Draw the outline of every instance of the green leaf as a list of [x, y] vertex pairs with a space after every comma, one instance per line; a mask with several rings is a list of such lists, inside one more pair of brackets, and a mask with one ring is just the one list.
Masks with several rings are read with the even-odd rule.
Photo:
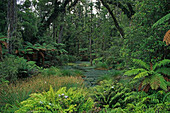
[[140, 68], [142, 69], [133, 69], [125, 72], [124, 75], [130, 76], [138, 74], [138, 73], [146, 71], [147, 70]]
[[153, 66], [153, 70], [155, 70], [160, 67], [166, 66], [166, 65], [170, 64], [170, 60], [169, 59], [165, 59], [157, 63]]
[[166, 75], [170, 75], [170, 68], [162, 67], [164, 68], [160, 68], [156, 70], [156, 72], [165, 74]]
[[152, 28], [154, 28], [161, 24], [163, 24], [168, 21], [170, 20], [170, 13], [166, 15], [157, 21], [157, 22], [153, 24]]
[[139, 59], [133, 59], [133, 61], [136, 65], [137, 64], [142, 67], [148, 70], [150, 70], [150, 66], [141, 60]]
[[135, 76], [133, 79], [144, 78], [142, 77], [148, 76], [148, 71], [143, 71], [145, 72], [142, 72]]

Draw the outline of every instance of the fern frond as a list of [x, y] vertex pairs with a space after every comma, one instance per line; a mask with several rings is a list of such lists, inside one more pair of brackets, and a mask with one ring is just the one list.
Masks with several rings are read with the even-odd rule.
[[152, 75], [150, 82], [150, 84], [151, 88], [157, 90], [159, 87], [161, 83], [160, 82], [160, 75], [159, 77], [156, 73], [156, 75]]
[[146, 85], [150, 83], [150, 77], [147, 77], [147, 79], [146, 77], [142, 83], [142, 86]]
[[141, 72], [145, 71], [147, 70], [140, 68], [142, 69], [133, 69], [125, 72], [124, 75], [130, 76], [135, 75]]
[[148, 64], [143, 61], [139, 59], [133, 59], [133, 62], [138, 65], [146, 69], [147, 70], [151, 69], [150, 68], [150, 66]]
[[158, 63], [157, 63], [153, 66], [153, 70], [155, 70], [160, 67], [166, 66], [166, 65], [170, 64], [170, 60], [169, 59], [165, 59], [163, 60]]
[[167, 87], [168, 85], [163, 76], [160, 76], [160, 88], [161, 88], [166, 91], [167, 91]]
[[151, 79], [150, 84], [151, 88], [157, 90], [159, 87], [166, 91], [167, 91], [167, 84], [165, 80], [162, 75], [158, 74], [153, 74], [155, 75], [151, 76]]
[[164, 23], [169, 20], [170, 20], [170, 13], [166, 15], [157, 21], [157, 22], [153, 24], [152, 28], [154, 28], [159, 25]]
[[166, 75], [170, 75], [170, 68], [162, 67], [164, 68], [160, 68], [155, 71], [158, 73], [162, 73]]
[[133, 79], [144, 78], [142, 77], [148, 76], [148, 71], [143, 71], [145, 72], [142, 72], [135, 76]]

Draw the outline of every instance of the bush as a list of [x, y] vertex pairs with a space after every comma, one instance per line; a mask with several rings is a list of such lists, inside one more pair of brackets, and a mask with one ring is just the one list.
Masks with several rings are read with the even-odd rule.
[[64, 113], [69, 112], [69, 113], [74, 112], [82, 112], [91, 110], [94, 104], [93, 100], [89, 97], [87, 91], [83, 89], [69, 88], [71, 89], [66, 90], [66, 87], [64, 87], [60, 89], [56, 92], [54, 91], [52, 87], [49, 88], [51, 89], [47, 92], [39, 93], [35, 93], [30, 95], [31, 97], [26, 100], [22, 102], [20, 108], [16, 111], [17, 113], [34, 112], [60, 112]]
[[61, 76], [59, 77], [64, 76], [75, 76], [79, 77], [83, 76], [83, 75], [82, 71], [78, 70], [64, 69], [60, 69], [56, 67], [53, 67], [52, 65], [52, 67], [41, 70], [41, 74], [44, 76], [52, 76], [50, 75], [57, 76]]
[[61, 70], [57, 68], [52, 66], [52, 67], [41, 70], [41, 75], [44, 76], [52, 76], [50, 75], [57, 76], [61, 76], [62, 74]]
[[95, 100], [97, 102], [96, 107], [100, 108], [104, 108], [101, 111], [101, 113], [109, 112], [110, 113], [115, 113], [119, 112], [126, 113], [160, 113], [165, 113], [169, 111], [170, 110], [169, 105], [170, 107], [169, 101], [170, 103], [170, 93], [166, 93], [165, 91], [161, 90], [157, 92], [156, 91], [151, 93], [152, 94], [148, 94], [144, 92], [136, 92], [124, 86], [120, 83], [114, 82], [110, 80], [108, 81], [105, 80], [100, 82], [100, 85], [98, 85], [93, 88], [92, 89], [92, 96]]
[[21, 57], [21, 58], [10, 55], [11, 56], [7, 56], [2, 60], [4, 61], [0, 62], [0, 83], [5, 80], [14, 81], [15, 81], [19, 78], [25, 78], [30, 76], [34, 74], [38, 74], [38, 69], [39, 67], [34, 63], [36, 62], [31, 61], [27, 62], [27, 60]]
[[100, 82], [100, 85], [98, 85], [93, 88], [92, 89], [92, 93], [93, 91], [92, 97], [94, 97], [97, 102], [97, 106], [103, 108], [116, 108], [122, 106], [120, 107], [125, 107], [125, 101], [122, 101], [125, 99], [126, 95], [130, 93], [131, 91], [131, 89], [124, 87], [123, 84], [116, 82], [116, 81], [114, 82], [111, 80], [108, 81], [106, 80]]
[[109, 66], [104, 62], [105, 63], [101, 62], [98, 62], [96, 65], [96, 69], [103, 70], [108, 70], [109, 68]]

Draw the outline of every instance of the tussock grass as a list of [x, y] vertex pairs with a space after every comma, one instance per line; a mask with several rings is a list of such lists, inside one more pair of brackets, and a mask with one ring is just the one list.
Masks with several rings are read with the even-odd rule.
[[22, 81], [18, 81], [14, 83], [9, 84], [4, 84], [0, 86], [0, 106], [3, 106], [8, 103], [11, 104], [17, 104], [17, 103], [22, 101], [28, 98], [31, 93], [41, 92], [46, 91], [48, 91], [50, 87], [50, 85], [55, 89], [53, 90], [58, 90], [60, 88], [64, 86], [68, 88], [73, 87], [82, 87], [83, 85], [83, 79], [80, 77], [71, 77], [73, 76], [68, 77], [50, 76], [44, 76], [38, 75], [38, 76], [26, 79], [27, 80]]

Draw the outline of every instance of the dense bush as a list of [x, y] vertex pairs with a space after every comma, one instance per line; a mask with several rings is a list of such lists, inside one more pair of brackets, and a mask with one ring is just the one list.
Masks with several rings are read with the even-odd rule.
[[79, 77], [83, 76], [83, 75], [82, 71], [78, 70], [74, 70], [64, 69], [60, 69], [56, 67], [53, 67], [52, 65], [52, 67], [41, 70], [41, 74], [44, 76], [51, 76], [49, 75], [58, 76], [79, 76]]
[[66, 91], [66, 87], [64, 87], [60, 89], [56, 92], [54, 91], [52, 87], [50, 87], [50, 89], [48, 92], [38, 93], [31, 94], [31, 97], [26, 100], [22, 102], [21, 103], [20, 108], [15, 112], [19, 113], [34, 112], [47, 112], [51, 113], [55, 112], [60, 113], [65, 113], [70, 112], [68, 113], [77, 112], [82, 112], [91, 110], [94, 104], [93, 100], [89, 97], [87, 91], [86, 91], [82, 89], [71, 88], [67, 90]]
[[96, 69], [103, 70], [108, 70], [109, 68], [109, 66], [104, 62], [99, 62], [95, 65], [96, 67]]
[[11, 56], [7, 56], [2, 60], [4, 61], [0, 62], [0, 82], [7, 80], [12, 81], [14, 81], [18, 79], [19, 78], [25, 78], [38, 73], [38, 69], [39, 67], [34, 63], [36, 62], [31, 61], [27, 62], [27, 60], [21, 57], [21, 58], [10, 55]]
[[154, 91], [150, 93], [132, 91], [132, 90], [126, 87], [120, 83], [114, 82], [110, 80], [109, 81], [105, 80], [100, 82], [100, 85], [98, 85], [93, 88], [92, 89], [92, 96], [95, 100], [97, 104], [95, 106], [101, 109], [100, 112], [103, 113], [115, 113], [119, 112], [124, 113], [160, 113], [158, 112], [164, 113], [168, 112], [170, 109], [170, 103], [169, 105], [170, 99], [170, 94], [162, 90], [158, 91]]

